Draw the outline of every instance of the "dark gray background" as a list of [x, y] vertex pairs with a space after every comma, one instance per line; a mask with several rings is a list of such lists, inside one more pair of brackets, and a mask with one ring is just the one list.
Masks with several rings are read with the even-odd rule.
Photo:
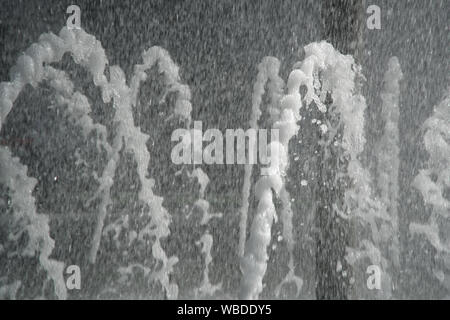
[[[201, 121], [209, 127], [221, 129], [245, 127], [250, 115], [251, 95], [258, 64], [264, 56], [272, 55], [281, 60], [281, 77], [286, 79], [294, 62], [302, 57], [301, 47], [313, 41], [323, 40], [320, 19], [321, 1], [198, 1], [75, 1], [81, 9], [81, 27], [101, 41], [111, 65], [120, 65], [129, 79], [135, 63], [141, 63], [141, 52], [152, 45], [159, 45], [167, 49], [180, 68], [182, 80], [190, 86], [192, 92], [193, 118]], [[382, 30], [365, 30], [362, 63], [367, 82], [364, 89], [368, 104], [366, 160], [376, 156], [369, 152], [379, 133], [380, 92], [383, 74], [390, 56], [397, 55], [405, 75], [401, 85], [400, 120], [401, 157], [400, 188], [401, 196], [400, 207], [404, 274], [402, 278], [404, 297], [425, 298], [438, 297], [441, 292], [439, 285], [429, 274], [434, 260], [427, 249], [410, 238], [407, 231], [409, 221], [426, 220], [427, 214], [419, 195], [409, 185], [426, 156], [421, 145], [420, 125], [431, 114], [433, 105], [439, 102], [448, 84], [449, 59], [448, 23], [449, 1], [445, 0], [391, 1], [368, 1], [367, 5], [378, 4], [382, 11]], [[30, 167], [29, 172], [39, 180], [36, 195], [40, 211], [80, 211], [90, 187], [76, 182], [76, 173], [70, 171], [70, 157], [76, 145], [84, 143], [51, 121], [51, 115], [41, 111], [27, 111], [27, 101], [44, 98], [42, 93], [31, 93], [17, 103], [0, 135], [4, 137], [33, 137], [33, 146], [11, 146], [12, 150]], [[239, 279], [238, 259], [236, 255], [238, 215], [243, 174], [242, 166], [203, 166], [211, 180], [206, 194], [214, 211], [224, 213], [222, 221], [213, 221], [209, 228], [214, 237], [213, 260], [210, 278], [213, 283], [222, 281], [226, 294], [235, 294]], [[66, 9], [73, 1], [44, 1], [0, 0], [0, 80], [8, 81], [8, 71], [14, 64], [18, 56], [44, 32], [58, 32], [66, 24]], [[180, 296], [187, 295], [190, 288], [200, 283], [203, 261], [195, 242], [204, 230], [194, 231], [182, 222], [184, 203], [192, 203], [192, 185], [173, 179], [174, 170], [153, 159], [149, 171], [157, 182], [156, 192], [166, 198], [165, 203], [175, 218], [171, 228], [174, 236], [167, 244], [167, 252], [180, 257], [174, 277], [180, 286]], [[58, 240], [54, 256], [69, 263], [83, 264], [85, 246], [80, 239], [90, 239], [88, 226], [82, 222], [59, 225], [54, 218], [51, 234]], [[146, 122], [152, 139], [160, 141], [150, 153], [163, 162], [171, 155], [158, 144], [169, 145], [170, 130], [150, 126], [151, 121], [155, 122], [156, 112], [140, 114], [140, 121]], [[271, 297], [271, 289], [284, 276], [286, 253], [272, 253], [268, 271], [268, 286], [262, 297]], [[300, 265], [309, 273], [307, 245], [299, 244], [295, 251]], [[296, 213], [294, 224], [298, 226], [302, 223], [302, 203], [295, 203]], [[94, 102], [98, 93], [80, 80], [78, 84], [86, 90]], [[106, 110], [93, 106], [95, 116], [101, 119], [109, 118]], [[298, 181], [292, 181], [290, 187], [293, 196], [300, 199]], [[91, 272], [107, 273], [107, 258], [104, 263]], [[134, 177], [121, 177], [123, 186], [132, 185]], [[312, 288], [311, 274], [307, 274], [305, 288]], [[83, 73], [78, 71], [72, 76], [82, 79]], [[53, 180], [54, 175], [60, 177], [58, 186]], [[312, 291], [308, 289], [304, 296], [311, 297]], [[91, 287], [102, 286], [93, 280]], [[66, 66], [74, 66], [69, 62], [62, 62]]]

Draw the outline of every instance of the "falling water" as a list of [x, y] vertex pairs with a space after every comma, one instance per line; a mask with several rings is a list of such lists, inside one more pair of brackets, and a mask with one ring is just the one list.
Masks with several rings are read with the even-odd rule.
[[[249, 3], [188, 1], [180, 3], [115, 1], [94, 3], [79, 0], [79, 26], [73, 27], [65, 5], [57, 1], [17, 2], [3, 0], [0, 18], [1, 55], [0, 114], [0, 297], [4, 299], [59, 299], [102, 298], [125, 299], [377, 299], [450, 298], [450, 98], [445, 39], [447, 1], [363, 1], [298, 1]], [[248, 134], [269, 128], [277, 132], [265, 146], [271, 163], [224, 164], [218, 155], [229, 154], [228, 146], [257, 155], [263, 144], [225, 143], [225, 130], [240, 129]], [[370, 27], [368, 5], [382, 8], [379, 28]], [[176, 143], [185, 154], [183, 165], [172, 161]], [[216, 160], [211, 164], [204, 162], [205, 154]], [[194, 124], [199, 120], [203, 125], [200, 131]], [[173, 133], [182, 132], [178, 142]], [[26, 12], [36, 13], [30, 20]]]

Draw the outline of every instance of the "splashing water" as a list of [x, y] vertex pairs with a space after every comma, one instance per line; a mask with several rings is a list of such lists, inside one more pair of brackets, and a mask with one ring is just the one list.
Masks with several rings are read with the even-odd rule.
[[[196, 97], [181, 79], [184, 74], [165, 49], [155, 45], [143, 51], [141, 61], [128, 76], [119, 65], [110, 65], [101, 42], [83, 30], [63, 28], [58, 35], [46, 32], [20, 56], [11, 70], [9, 81], [0, 83], [0, 130], [6, 131], [13, 112], [27, 90], [42, 89], [51, 101], [50, 112], [67, 132], [76, 128], [82, 143], [71, 159], [81, 182], [85, 174], [91, 180], [82, 207], [93, 210], [84, 229], [62, 230], [86, 246], [62, 254], [57, 220], [68, 216], [77, 221], [84, 215], [68, 212], [60, 215], [44, 212], [38, 180], [29, 172], [36, 172], [15, 148], [0, 144], [0, 255], [1, 259], [0, 298], [72, 298], [65, 282], [65, 269], [79, 258], [87, 275], [81, 296], [100, 297], [257, 299], [262, 298], [323, 298], [320, 288], [342, 291], [346, 298], [390, 299], [402, 297], [403, 250], [401, 236], [406, 232], [415, 241], [425, 241], [433, 251], [432, 275], [441, 285], [446, 296], [450, 294], [449, 269], [450, 240], [448, 236], [450, 163], [449, 141], [450, 101], [448, 92], [422, 127], [423, 141], [428, 160], [413, 178], [411, 183], [431, 213], [428, 219], [414, 220], [403, 231], [400, 210], [402, 87], [404, 77], [399, 57], [390, 58], [384, 73], [380, 116], [382, 124], [380, 137], [368, 136], [366, 125], [368, 109], [362, 91], [363, 71], [352, 55], [344, 55], [325, 40], [304, 46], [304, 58], [295, 63], [284, 82], [284, 62], [270, 56], [253, 65], [256, 77], [249, 100], [247, 127], [256, 130], [263, 128], [279, 130], [279, 137], [268, 144], [272, 162], [266, 166], [246, 164], [242, 168], [242, 185], [225, 185], [234, 191], [230, 194], [219, 188], [209, 175], [214, 169], [202, 165], [176, 166], [165, 159], [161, 146], [168, 145], [171, 125], [191, 130], [193, 117], [199, 117]], [[372, 291], [368, 286], [367, 266], [376, 266], [381, 273], [380, 288]], [[377, 158], [369, 164], [363, 159], [368, 143], [373, 137]], [[304, 261], [306, 255], [298, 253], [307, 243], [316, 245], [315, 261]], [[230, 213], [215, 209], [221, 202], [237, 202]], [[62, 69], [68, 56], [77, 72]], [[76, 77], [82, 75], [92, 86], [80, 86]], [[171, 194], [169, 184], [178, 185], [180, 193]], [[217, 277], [218, 264], [222, 264], [227, 273]], [[310, 195], [308, 210], [299, 201]], [[193, 133], [187, 144], [201, 143]], [[99, 100], [92, 99], [92, 87], [98, 90]], [[318, 286], [315, 293], [308, 292], [311, 282]], [[147, 90], [152, 91], [151, 98], [143, 103]], [[25, 108], [38, 108], [39, 102], [34, 102]], [[227, 243], [228, 232], [236, 243]], [[305, 145], [298, 155], [296, 145]], [[54, 184], [64, 179], [55, 175]], [[296, 143], [305, 136], [308, 143]], [[165, 140], [155, 141], [156, 133]], [[100, 116], [98, 103], [104, 105]]]

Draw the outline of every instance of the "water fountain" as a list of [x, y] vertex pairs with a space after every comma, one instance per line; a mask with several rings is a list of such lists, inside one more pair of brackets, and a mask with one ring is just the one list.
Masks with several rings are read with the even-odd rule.
[[[449, 183], [449, 98], [447, 94], [423, 126], [425, 148], [429, 156], [427, 164], [414, 179], [413, 185], [420, 193], [431, 214], [428, 220], [410, 223], [407, 231], [400, 228], [399, 205], [400, 146], [399, 127], [402, 72], [399, 59], [393, 56], [388, 62], [381, 94], [383, 131], [374, 148], [379, 155], [374, 169], [361, 160], [366, 144], [366, 102], [362, 93], [363, 71], [352, 56], [342, 54], [326, 41], [314, 42], [304, 47], [304, 58], [294, 64], [285, 84], [280, 74], [281, 62], [275, 57], [265, 57], [259, 64], [251, 98], [249, 129], [277, 129], [281, 134], [268, 145], [272, 161], [268, 166], [244, 165], [243, 183], [239, 192], [238, 225], [230, 261], [238, 272], [239, 284], [235, 288], [213, 275], [215, 253], [225, 244], [215, 239], [214, 234], [224, 232], [230, 217], [211, 206], [207, 191], [210, 181], [204, 166], [194, 163], [176, 166], [170, 179], [184, 179], [199, 190], [188, 192], [193, 199], [178, 211], [187, 213], [180, 219], [167, 206], [167, 198], [173, 195], [154, 192], [158, 181], [148, 173], [151, 160], [156, 154], [150, 143], [166, 143], [152, 140], [138, 111], [152, 106], [153, 101], [144, 106], [139, 98], [143, 90], [155, 84], [150, 74], [156, 71], [163, 94], [150, 99], [169, 102], [160, 126], [175, 124], [188, 130], [187, 144], [201, 143], [193, 127], [191, 90], [181, 79], [179, 68], [165, 49], [154, 45], [142, 53], [142, 64], [136, 64], [130, 77], [117, 65], [110, 66], [102, 43], [82, 29], [64, 28], [57, 35], [45, 33], [20, 56], [11, 71], [9, 81], [0, 83], [0, 130], [6, 131], [10, 114], [23, 92], [33, 88], [44, 88], [52, 101], [51, 111], [79, 132], [87, 148], [73, 155], [75, 170], [95, 158], [102, 163], [89, 173], [94, 188], [83, 205], [95, 211], [86, 223], [93, 230], [78, 241], [87, 243], [83, 258], [96, 285], [85, 297], [142, 298], [227, 298], [258, 299], [262, 297], [321, 298], [324, 290], [330, 289], [330, 296], [350, 298], [389, 299], [402, 297], [401, 279], [403, 270], [401, 234], [407, 232], [413, 237], [429, 242], [435, 253], [432, 271], [448, 297], [449, 283], [448, 193]], [[51, 227], [57, 216], [40, 212], [35, 195], [38, 182], [13, 148], [5, 144], [0, 146], [0, 205], [1, 255], [0, 298], [72, 298], [66, 286], [66, 269], [71, 259], [59, 259]], [[312, 210], [300, 213], [312, 221], [305, 229], [294, 222], [299, 211], [293, 203], [298, 194], [293, 191], [290, 172], [303, 170], [294, 159], [292, 144], [299, 135], [312, 134], [305, 154], [318, 164], [311, 169], [313, 180], [302, 179], [300, 185], [314, 194]], [[201, 271], [194, 285], [175, 280], [191, 262], [173, 253], [178, 241], [176, 231], [184, 222], [195, 238], [196, 264]], [[95, 115], [92, 99], [80, 91], [70, 72], [57, 67], [67, 56], [89, 76], [89, 82], [99, 93], [106, 110], [104, 118]], [[306, 271], [298, 253], [299, 232], [313, 235], [317, 245], [314, 280]], [[128, 162], [136, 188], [134, 198], [125, 195], [121, 165]], [[112, 214], [118, 192], [128, 199], [120, 215]], [[284, 255], [273, 272], [271, 256], [278, 242]], [[368, 270], [381, 274], [381, 280], [370, 284]], [[306, 290], [307, 283], [317, 282], [316, 297]], [[320, 234], [316, 229], [327, 230], [331, 223], [335, 228], [332, 234]], [[102, 270], [107, 268], [113, 273], [104, 284]], [[144, 292], [130, 293], [142, 283], [146, 283]], [[267, 294], [269, 283], [274, 292]], [[218, 225], [225, 229], [216, 231]]]

